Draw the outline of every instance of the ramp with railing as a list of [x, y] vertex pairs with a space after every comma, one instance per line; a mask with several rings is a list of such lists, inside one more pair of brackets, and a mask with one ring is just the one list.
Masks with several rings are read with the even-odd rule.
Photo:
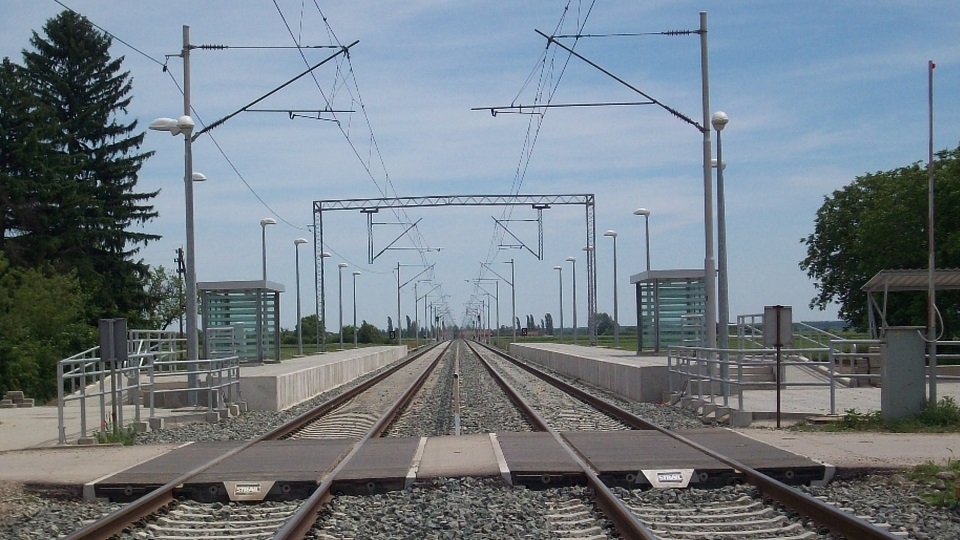
[[[79, 438], [86, 438], [90, 432], [128, 428], [145, 429], [141, 419], [141, 408], [147, 407], [150, 419], [154, 417], [158, 401], [166, 394], [186, 392], [189, 404], [207, 408], [209, 412], [219, 411], [227, 404], [238, 402], [240, 377], [239, 359], [235, 356], [187, 361], [182, 346], [186, 342], [174, 332], [146, 330], [132, 330], [127, 333], [127, 360], [121, 361], [100, 358], [100, 347], [95, 347], [60, 361], [57, 367], [59, 444], [67, 443], [67, 407], [79, 408]], [[187, 380], [191, 376], [202, 382], [195, 388], [187, 388]], [[125, 411], [133, 413], [132, 424], [125, 416]], [[95, 423], [96, 427], [91, 429], [90, 423]]]

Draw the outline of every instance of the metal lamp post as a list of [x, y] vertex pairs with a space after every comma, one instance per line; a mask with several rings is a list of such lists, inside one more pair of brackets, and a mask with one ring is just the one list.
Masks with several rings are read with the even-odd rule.
[[265, 242], [265, 230], [268, 225], [274, 225], [277, 223], [275, 219], [271, 218], [265, 218], [259, 221], [262, 228], [262, 278], [265, 283], [267, 279], [267, 262]]
[[576, 295], [576, 258], [571, 256], [566, 258], [566, 262], [571, 262], [572, 266], [572, 301], [573, 315], [572, 322], [573, 344], [577, 345], [577, 318]]
[[[645, 221], [645, 250], [647, 278], [649, 279], [651, 270], [650, 245], [649, 224], [650, 210], [641, 207], [634, 211], [634, 215], [643, 216]], [[659, 305], [658, 300], [659, 286], [655, 280], [653, 283], [654, 305], [654, 324], [655, 344], [655, 350], [659, 351]], [[643, 347], [642, 317], [642, 313], [638, 313], [637, 336], [637, 354], [639, 355]]]
[[[185, 263], [186, 297], [185, 301], [187, 338], [186, 343], [186, 359], [188, 363], [188, 388], [198, 388], [199, 380], [196, 370], [199, 357], [199, 341], [197, 327], [196, 260], [195, 262], [193, 183], [192, 134], [195, 124], [191, 117], [190, 86], [190, 61], [189, 26], [185, 25], [182, 28], [182, 47], [181, 56], [183, 60], [183, 115], [176, 119], [168, 118], [159, 118], [150, 123], [149, 129], [169, 132], [173, 136], [184, 133], [184, 176], [185, 198], [185, 224], [186, 244]], [[195, 405], [197, 401], [196, 392], [190, 392], [187, 397], [190, 404]]]
[[645, 208], [639, 208], [634, 211], [634, 215], [644, 216], [645, 220], [645, 245], [646, 267], [648, 274], [651, 270], [650, 257], [649, 222], [649, 218], [652, 212]]
[[262, 249], [262, 283], [261, 296], [258, 308], [260, 313], [259, 314], [257, 327], [258, 341], [258, 361], [262, 363], [264, 360], [264, 342], [263, 337], [266, 320], [266, 297], [267, 269], [265, 239], [265, 232], [267, 225], [276, 225], [276, 220], [272, 218], [265, 218], [259, 221], [262, 229], [261, 245]]
[[342, 270], [349, 265], [346, 263], [342, 262], [338, 264], [338, 274], [339, 280], [338, 291], [339, 320], [340, 351], [344, 349], [343, 313], [342, 296]]
[[604, 237], [611, 237], [613, 240], [613, 293], [614, 297], [613, 301], [614, 313], [614, 347], [619, 349], [619, 334], [618, 311], [618, 294], [617, 283], [618, 279], [617, 262], [617, 232], [613, 230], [609, 230], [604, 233]]
[[723, 173], [725, 165], [722, 159], [722, 153], [721, 132], [729, 121], [727, 114], [719, 110], [712, 115], [711, 123], [717, 133], [717, 158], [715, 166], [717, 170], [717, 184], [716, 191], [717, 213], [718, 303], [718, 321], [719, 333], [718, 348], [727, 349], [729, 345], [729, 327], [728, 280], [726, 245], [724, 188]]
[[588, 345], [596, 345], [596, 317], [595, 306], [589, 302], [589, 290], [591, 286], [595, 288], [595, 278], [593, 283], [591, 283], [590, 276], [590, 261], [592, 257], [595, 262], [595, 258], [592, 252], [596, 251], [593, 245], [583, 246], [582, 251], [587, 253], [586, 258], [588, 266], [587, 284], [588, 288], [588, 310], [587, 314], [588, 318], [587, 322], [588, 334]]
[[303, 356], [302, 328], [301, 308], [300, 285], [299, 249], [299, 245], [307, 243], [307, 240], [303, 238], [298, 238], [294, 240], [296, 259], [295, 257], [296, 271], [296, 285], [297, 319], [297, 329], [298, 355]]
[[[326, 353], [325, 303], [322, 298], [323, 288], [317, 279], [315, 285], [315, 295], [317, 299], [316, 306], [317, 315], [316, 324], [316, 331], [317, 335], [316, 340], [318, 349], [321, 354]], [[333, 256], [328, 252], [321, 252], [319, 263], [314, 266], [322, 266], [324, 259]], [[315, 279], [318, 274], [315, 267]]]
[[357, 318], [356, 295], [356, 278], [361, 275], [361, 271], [352, 271], [353, 281], [353, 315], [354, 337], [354, 349], [358, 348], [358, 335]]
[[721, 111], [713, 114], [711, 121], [713, 127], [717, 133], [717, 157], [715, 166], [717, 170], [716, 200], [717, 204], [717, 228], [718, 300], [718, 346], [721, 350], [720, 377], [722, 384], [722, 393], [725, 406], [729, 392], [729, 386], [727, 382], [729, 374], [728, 352], [729, 344], [729, 319], [728, 278], [726, 244], [724, 187], [723, 174], [725, 164], [722, 159], [722, 153], [721, 132], [729, 121], [727, 114]]
[[560, 326], [558, 336], [558, 342], [562, 342], [563, 320], [563, 302], [562, 273], [563, 267], [559, 265], [553, 267], [558, 273], [559, 295], [559, 320]]

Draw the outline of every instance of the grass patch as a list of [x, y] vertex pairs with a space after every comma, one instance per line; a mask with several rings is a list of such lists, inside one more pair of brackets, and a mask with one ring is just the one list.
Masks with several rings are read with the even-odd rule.
[[882, 420], [880, 411], [862, 413], [855, 409], [848, 409], [836, 422], [820, 425], [814, 425], [803, 422], [797, 425], [795, 429], [805, 431], [849, 432], [864, 431], [902, 433], [935, 433], [960, 432], [960, 407], [952, 397], [944, 396], [936, 403], [928, 404], [916, 417], [887, 422]]
[[136, 433], [132, 427], [122, 428], [105, 426], [101, 431], [94, 432], [93, 434], [96, 439], [98, 444], [121, 444], [125, 446], [131, 446], [135, 443]]
[[916, 466], [906, 474], [910, 479], [924, 487], [921, 497], [928, 504], [935, 506], [957, 508], [960, 497], [960, 484], [958, 480], [960, 476], [960, 462], [951, 460], [947, 464], [942, 466], [934, 463], [927, 463]]

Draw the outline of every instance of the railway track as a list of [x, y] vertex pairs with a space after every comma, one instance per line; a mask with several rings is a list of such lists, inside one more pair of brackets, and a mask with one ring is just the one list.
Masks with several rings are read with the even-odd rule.
[[[576, 456], [577, 463], [582, 465], [587, 475], [589, 486], [596, 495], [596, 503], [625, 538], [654, 539], [730, 537], [743, 538], [780, 538], [797, 539], [818, 538], [818, 529], [827, 529], [836, 535], [851, 539], [888, 539], [899, 538], [880, 526], [843, 511], [835, 506], [804, 494], [781, 482], [678, 434], [649, 423], [615, 406], [593, 398], [567, 384], [554, 380], [553, 384], [567, 392], [582, 397], [600, 411], [636, 427], [661, 431], [680, 442], [728, 465], [740, 472], [753, 489], [750, 493], [737, 498], [733, 505], [726, 501], [713, 505], [698, 504], [691, 510], [689, 505], [680, 504], [632, 505], [604, 484], [581, 456]], [[505, 361], [502, 365], [512, 365], [542, 380], [547, 380], [550, 376], [518, 361], [497, 350], [487, 347], [481, 353], [477, 344], [470, 347], [479, 355], [494, 356]], [[551, 432], [559, 442], [564, 438], [542, 419], [537, 422], [543, 429]], [[501, 382], [508, 392], [519, 394], [505, 381]], [[570, 445], [564, 444], [566, 450], [575, 456], [576, 450]], [[808, 517], [813, 523], [805, 524], [801, 517]], [[527, 378], [521, 384], [530, 384], [533, 379]]]
[[[320, 508], [331, 499], [330, 486], [336, 471], [349, 461], [363, 441], [382, 432], [397, 413], [422, 384], [428, 373], [437, 365], [449, 346], [442, 347], [438, 345], [415, 353], [393, 368], [326, 403], [270, 431], [264, 435], [185, 473], [120, 510], [82, 528], [66, 537], [72, 540], [97, 540], [118, 536], [142, 523], [149, 527], [148, 517], [152, 515], [169, 514], [169, 510], [175, 507], [175, 490], [201, 473], [262, 441], [306, 437], [309, 433], [313, 438], [331, 436], [333, 423], [323, 420], [329, 415], [341, 421], [358, 399], [387, 405], [392, 395], [396, 398], [362, 436], [356, 440], [342, 456], [337, 468], [329, 474], [312, 495], [279, 523], [271, 523], [270, 531], [251, 534], [248, 538], [303, 538], [310, 525], [307, 520], [318, 513]], [[192, 519], [184, 520], [165, 518], [170, 529], [197, 530]], [[404, 386], [394, 380], [395, 375], [408, 384]], [[379, 391], [369, 391], [379, 385]], [[327, 427], [312, 427], [317, 424]]]
[[[333, 481], [367, 440], [389, 434], [401, 436], [431, 436], [505, 431], [503, 426], [471, 419], [478, 394], [486, 406], [493, 394], [502, 394], [502, 414], [512, 431], [529, 430], [548, 432], [582, 470], [588, 486], [545, 490], [535, 503], [525, 502], [523, 517], [550, 538], [825, 538], [819, 533], [828, 529], [838, 536], [861, 539], [898, 538], [884, 529], [841, 511], [668, 430], [517, 361], [495, 350], [459, 341], [419, 352], [380, 376], [267, 433], [260, 440], [345, 438], [354, 439], [309, 497], [302, 501], [201, 504], [174, 500], [174, 489], [216, 462], [196, 468], [132, 504], [72, 534], [67, 538], [185, 538], [189, 536], [231, 538], [363, 538], [363, 520], [378, 519], [372, 515], [350, 516], [350, 498], [332, 493]], [[734, 486], [711, 492], [719, 498], [716, 504], [696, 503], [693, 516], [680, 495], [666, 495], [677, 490], [655, 491], [608, 487], [562, 432], [658, 430], [734, 468], [750, 486]], [[438, 497], [446, 507], [443, 514], [419, 526], [494, 537], [510, 537], [510, 524], [503, 530], [485, 531], [489, 518], [474, 518], [474, 512], [499, 508], [519, 491], [496, 481], [463, 480], [383, 495], [412, 504], [410, 499]], [[453, 419], [425, 426], [421, 419], [438, 416], [428, 411], [447, 406], [453, 411], [439, 414]], [[404, 520], [395, 515], [379, 519], [397, 519], [398, 530], [421, 523], [416, 511]], [[242, 451], [258, 441], [252, 441], [221, 457], [218, 462]], [[465, 491], [479, 491], [487, 498], [463, 498]], [[746, 535], [750, 528], [757, 530], [757, 536]], [[131, 523], [140, 523], [131, 534]]]

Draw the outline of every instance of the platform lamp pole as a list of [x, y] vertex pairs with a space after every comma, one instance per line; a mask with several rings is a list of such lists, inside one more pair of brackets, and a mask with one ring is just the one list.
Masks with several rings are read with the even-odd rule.
[[613, 238], [613, 293], [614, 299], [613, 303], [614, 313], [614, 347], [619, 349], [619, 334], [618, 311], [618, 287], [617, 283], [618, 279], [617, 264], [617, 232], [613, 230], [609, 230], [604, 233], [604, 236]]
[[265, 231], [267, 226], [277, 224], [276, 220], [272, 218], [265, 218], [260, 220], [260, 225], [262, 229], [262, 239], [261, 243], [262, 251], [262, 275], [261, 296], [259, 304], [259, 319], [257, 327], [258, 339], [258, 361], [264, 363], [264, 341], [263, 343], [264, 328], [266, 321], [266, 306], [267, 268], [267, 262], [265, 242]]
[[356, 278], [361, 275], [361, 271], [352, 271], [353, 281], [353, 315], [354, 337], [354, 348], [357, 349], [358, 347], [358, 333], [357, 318], [356, 295]]
[[[324, 293], [324, 288], [321, 283], [318, 296], [319, 300], [317, 303], [316, 335], [316, 340], [318, 351], [322, 354], [326, 352], [326, 339], [325, 303], [322, 297]], [[333, 256], [328, 252], [321, 252], [319, 264], [322, 265], [324, 259]]]
[[576, 258], [571, 256], [566, 258], [566, 261], [572, 263], [572, 306], [573, 310], [572, 325], [573, 344], [577, 346], [577, 317], [576, 294]]
[[338, 290], [339, 324], [340, 351], [344, 349], [343, 313], [342, 298], [342, 270], [348, 266], [344, 261], [338, 264]]
[[[190, 86], [190, 61], [189, 26], [182, 26], [182, 56], [184, 73], [183, 84], [183, 115], [176, 119], [170, 118], [158, 118], [150, 123], [149, 129], [168, 132], [173, 136], [184, 134], [184, 177], [185, 199], [185, 225], [186, 243], [185, 264], [186, 356], [188, 372], [188, 388], [194, 389], [199, 386], [199, 378], [196, 371], [199, 354], [199, 341], [197, 329], [197, 310], [196, 271], [194, 229], [192, 134], [195, 124], [191, 117]], [[196, 392], [188, 392], [188, 400], [191, 405], [196, 405], [197, 399]]]
[[301, 311], [300, 280], [299, 251], [299, 245], [307, 243], [307, 240], [303, 238], [298, 238], [294, 240], [296, 257], [295, 261], [296, 267], [296, 290], [297, 312], [297, 331], [298, 355], [303, 356], [302, 324]]
[[722, 151], [721, 132], [729, 121], [727, 114], [721, 111], [713, 113], [711, 121], [713, 127], [716, 131], [717, 141], [717, 156], [715, 165], [717, 172], [716, 199], [717, 209], [717, 253], [718, 275], [718, 346], [721, 350], [720, 374], [724, 404], [726, 406], [729, 393], [729, 354], [727, 350], [729, 346], [729, 318], [728, 277], [726, 243], [724, 182], [723, 174], [725, 167], [725, 163], [722, 159]]
[[[651, 264], [650, 253], [649, 219], [651, 212], [645, 208], [639, 208], [634, 211], [634, 215], [643, 216], [645, 221], [645, 250], [647, 279], [650, 279]], [[641, 354], [643, 347], [643, 335], [642, 310], [638, 310], [637, 333], [637, 355]], [[654, 332], [655, 336], [659, 337], [659, 315], [658, 311], [654, 311]], [[659, 309], [657, 299], [659, 284], [653, 280], [654, 294], [654, 306], [655, 310]], [[655, 350], [659, 352], [659, 345], [657, 339], [655, 339]]]
[[563, 267], [559, 265], [553, 267], [554, 270], [558, 271], [559, 297], [559, 323], [560, 325], [558, 335], [558, 342], [562, 342], [562, 332], [564, 327], [563, 322], [563, 302], [562, 273]]

